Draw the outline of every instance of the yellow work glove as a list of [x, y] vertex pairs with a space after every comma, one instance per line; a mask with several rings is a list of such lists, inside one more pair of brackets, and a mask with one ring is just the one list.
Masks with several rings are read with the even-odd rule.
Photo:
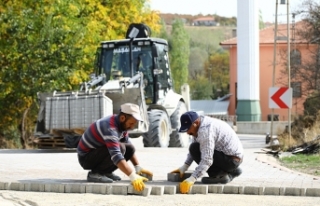
[[144, 174], [151, 177], [153, 176], [153, 173], [149, 171], [142, 168], [141, 166], [137, 165], [133, 167], [135, 167], [136, 174], [140, 175]]
[[134, 172], [132, 172], [129, 176], [130, 179], [133, 186], [135, 190], [139, 192], [143, 190], [144, 190], [145, 186], [144, 181], [148, 181], [148, 179], [139, 175], [138, 175]]
[[186, 170], [187, 171], [189, 167], [189, 165], [185, 164], [183, 166], [179, 167], [179, 168], [172, 171], [169, 173], [180, 173], [180, 178], [183, 178], [183, 176]]
[[190, 177], [186, 179], [182, 182], [180, 184], [180, 191], [183, 195], [184, 194], [188, 193], [192, 185], [193, 187], [194, 183], [197, 180], [192, 176], [190, 176]]

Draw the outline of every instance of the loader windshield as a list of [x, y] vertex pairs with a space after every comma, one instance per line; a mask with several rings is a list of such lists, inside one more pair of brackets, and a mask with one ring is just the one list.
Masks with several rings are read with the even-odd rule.
[[[100, 59], [102, 72], [106, 74], [107, 81], [110, 80], [123, 77], [132, 77], [131, 73], [129, 45], [122, 45], [112, 48], [103, 48], [101, 52], [101, 57]], [[140, 70], [144, 75], [152, 80], [152, 55], [150, 46], [142, 46], [144, 47], [137, 46], [132, 47], [133, 62], [132, 60], [133, 68], [133, 76]]]

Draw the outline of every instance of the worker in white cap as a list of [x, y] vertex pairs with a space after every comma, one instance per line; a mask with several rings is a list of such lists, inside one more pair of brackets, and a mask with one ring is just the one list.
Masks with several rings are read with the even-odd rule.
[[[79, 163], [85, 170], [89, 170], [87, 177], [87, 182], [111, 183], [115, 181], [119, 181], [122, 179], [113, 173], [118, 168], [129, 177], [135, 190], [142, 191], [145, 186], [144, 181], [149, 180], [141, 175], [150, 176], [152, 179], [153, 173], [142, 168], [135, 153], [135, 146], [130, 142], [127, 130], [133, 130], [139, 121], [143, 121], [139, 106], [135, 104], [127, 103], [121, 105], [121, 113], [108, 116], [98, 120], [89, 126], [80, 139], [77, 149]], [[127, 162], [129, 159], [134, 166], [135, 171], [131, 168]]]

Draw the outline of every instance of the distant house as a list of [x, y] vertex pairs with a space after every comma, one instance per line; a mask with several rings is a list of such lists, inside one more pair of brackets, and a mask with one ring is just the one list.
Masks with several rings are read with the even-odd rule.
[[213, 17], [203, 17], [199, 18], [198, 18], [194, 20], [193, 21], [193, 26], [219, 26], [218, 24]]
[[[260, 30], [259, 35], [260, 62], [259, 66], [260, 80], [260, 99], [261, 115], [262, 121], [268, 121], [271, 117], [272, 109], [269, 108], [269, 88], [272, 87], [274, 48], [274, 33], [275, 25], [273, 25], [264, 29]], [[294, 42], [292, 42], [291, 50], [290, 54], [292, 59], [291, 64], [292, 75], [291, 82], [291, 87], [293, 88], [292, 115], [295, 116], [303, 114], [304, 110], [303, 104], [306, 98], [305, 96], [301, 95], [301, 88], [305, 88], [305, 82], [299, 78], [299, 74], [294, 73], [293, 66], [298, 67], [300, 66], [301, 62], [306, 62], [310, 61], [312, 52], [317, 51], [317, 45], [309, 43], [302, 37], [296, 34]], [[237, 106], [237, 43], [238, 39], [235, 37], [222, 42], [220, 44], [224, 49], [229, 50], [230, 56], [230, 93], [234, 94], [230, 99], [229, 111], [227, 112], [231, 115], [235, 115]], [[281, 58], [281, 51], [287, 51], [286, 30], [287, 24], [278, 24], [278, 29], [276, 49], [277, 63], [275, 67], [275, 83], [274, 87], [280, 87], [287, 86], [288, 78], [280, 72], [286, 69], [286, 58]], [[274, 109], [274, 113], [280, 122], [288, 119], [288, 113], [287, 109]], [[303, 21], [301, 21], [296, 23], [295, 28], [300, 30], [303, 29]], [[293, 28], [291, 24], [289, 28]]]

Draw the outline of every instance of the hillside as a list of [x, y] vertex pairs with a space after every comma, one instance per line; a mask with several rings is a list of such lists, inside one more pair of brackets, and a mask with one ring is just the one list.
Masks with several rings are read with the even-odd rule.
[[196, 15], [182, 14], [160, 13], [161, 14], [159, 14], [161, 18], [166, 24], [167, 25], [171, 25], [174, 20], [177, 19], [181, 19], [184, 21], [186, 25], [193, 25], [194, 20], [199, 19], [199, 18], [210, 17], [214, 19], [219, 25], [224, 26], [236, 26], [236, 21], [237, 21], [236, 17], [229, 18], [220, 16], [215, 14], [211, 15], [204, 15], [200, 14]]

